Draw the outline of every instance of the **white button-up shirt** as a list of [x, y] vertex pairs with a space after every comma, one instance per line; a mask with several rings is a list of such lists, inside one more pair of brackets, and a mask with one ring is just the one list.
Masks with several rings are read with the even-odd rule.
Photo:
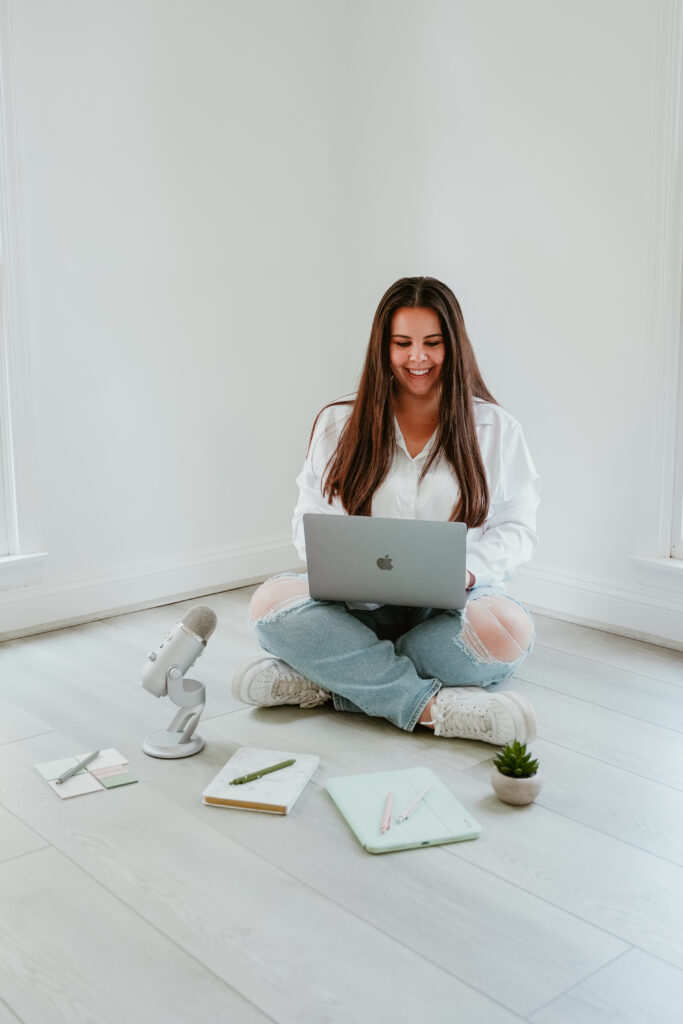
[[[540, 482], [518, 421], [501, 407], [474, 397], [473, 409], [478, 440], [489, 486], [490, 504], [487, 518], [481, 527], [467, 530], [466, 567], [475, 575], [477, 585], [501, 584], [532, 558], [537, 546], [536, 511], [539, 500]], [[395, 420], [397, 450], [387, 476], [374, 494], [371, 509], [373, 517], [448, 521], [460, 493], [457, 480], [449, 463], [441, 456], [433, 463], [424, 479], [420, 482], [420, 474], [436, 440], [436, 432], [414, 458], [410, 456], [400, 429]], [[292, 520], [293, 542], [302, 561], [306, 556], [302, 519], [306, 512], [346, 515], [340, 499], [336, 497], [331, 504], [321, 494], [321, 483], [326, 465], [337, 445], [341, 430], [351, 412], [351, 405], [327, 407], [320, 415], [305, 463], [296, 480], [299, 496]]]

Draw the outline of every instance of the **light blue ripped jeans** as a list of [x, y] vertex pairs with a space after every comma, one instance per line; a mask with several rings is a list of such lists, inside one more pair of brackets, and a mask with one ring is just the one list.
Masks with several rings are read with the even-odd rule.
[[[405, 731], [412, 731], [429, 700], [444, 686], [489, 686], [511, 677], [533, 648], [535, 637], [534, 621], [526, 608], [499, 586], [476, 586], [468, 592], [468, 602], [487, 596], [503, 595], [523, 609], [531, 622], [531, 638], [528, 649], [512, 662], [502, 662], [492, 657], [479, 641], [464, 611], [384, 605], [374, 611], [349, 609], [344, 602], [318, 601], [307, 595], [287, 602], [284, 607], [275, 608], [250, 624], [262, 648], [332, 694], [335, 709], [382, 717]], [[306, 574], [282, 573], [272, 579], [284, 576], [307, 580]]]

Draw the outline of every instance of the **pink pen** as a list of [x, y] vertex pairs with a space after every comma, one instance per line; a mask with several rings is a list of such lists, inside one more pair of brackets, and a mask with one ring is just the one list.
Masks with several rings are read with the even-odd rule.
[[391, 812], [393, 800], [393, 792], [389, 792], [387, 796], [381, 823], [381, 832], [384, 833], [391, 827]]
[[398, 820], [399, 823], [404, 821], [412, 814], [431, 788], [431, 786], [428, 786], [423, 789], [408, 807], [399, 815]]

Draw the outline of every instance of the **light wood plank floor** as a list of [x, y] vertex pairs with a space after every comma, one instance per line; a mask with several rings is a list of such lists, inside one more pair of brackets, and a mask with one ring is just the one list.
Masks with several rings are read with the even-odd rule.
[[[487, 780], [495, 748], [485, 744], [435, 738], [425, 730], [406, 735], [385, 722], [329, 709], [247, 709], [232, 699], [228, 683], [237, 664], [259, 651], [245, 619], [252, 587], [0, 644], [0, 1024], [208, 1022], [448, 1022], [500, 1024], [523, 1020], [541, 1024], [680, 1024], [683, 987], [683, 654], [537, 615], [537, 648], [509, 685], [527, 694], [537, 710], [540, 736], [532, 748], [542, 763], [546, 783], [534, 806], [514, 809], [497, 801]], [[414, 766], [430, 766], [484, 826], [478, 841], [380, 856], [368, 855], [359, 847], [325, 792], [325, 780], [333, 775]], [[215, 608], [219, 626], [193, 673], [207, 685], [207, 709], [200, 730], [207, 748], [194, 758], [172, 762], [147, 758], [140, 749], [146, 733], [169, 724], [173, 708], [138, 687], [146, 655], [187, 609], [200, 602]], [[321, 768], [287, 818], [204, 807], [200, 793], [237, 747], [243, 744], [319, 753]], [[111, 745], [127, 755], [140, 784], [61, 802], [39, 776], [33, 764]]]

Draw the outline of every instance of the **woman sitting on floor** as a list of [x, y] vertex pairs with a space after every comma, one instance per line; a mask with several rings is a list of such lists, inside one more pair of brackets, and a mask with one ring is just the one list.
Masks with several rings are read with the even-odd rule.
[[492, 693], [489, 688], [513, 675], [533, 647], [534, 627], [528, 610], [505, 592], [505, 580], [533, 556], [537, 543], [535, 527], [540, 482], [518, 421], [497, 404], [482, 379], [456, 296], [446, 285], [430, 277], [401, 278], [387, 290], [377, 307], [357, 395], [324, 407], [314, 423], [304, 466], [297, 480], [300, 492], [293, 519], [293, 540], [299, 554], [305, 560], [302, 518], [306, 512], [464, 522], [467, 527], [467, 603], [462, 611], [314, 600], [309, 595], [306, 574], [285, 573], [267, 580], [252, 596], [249, 620], [266, 655], [239, 667], [233, 680], [233, 695], [242, 702], [263, 706], [289, 704], [311, 707], [331, 700], [335, 709], [382, 717], [407, 732], [419, 725], [433, 730], [436, 736], [470, 738], [500, 745], [515, 739], [530, 743], [536, 736], [536, 719], [528, 699], [510, 689]]

